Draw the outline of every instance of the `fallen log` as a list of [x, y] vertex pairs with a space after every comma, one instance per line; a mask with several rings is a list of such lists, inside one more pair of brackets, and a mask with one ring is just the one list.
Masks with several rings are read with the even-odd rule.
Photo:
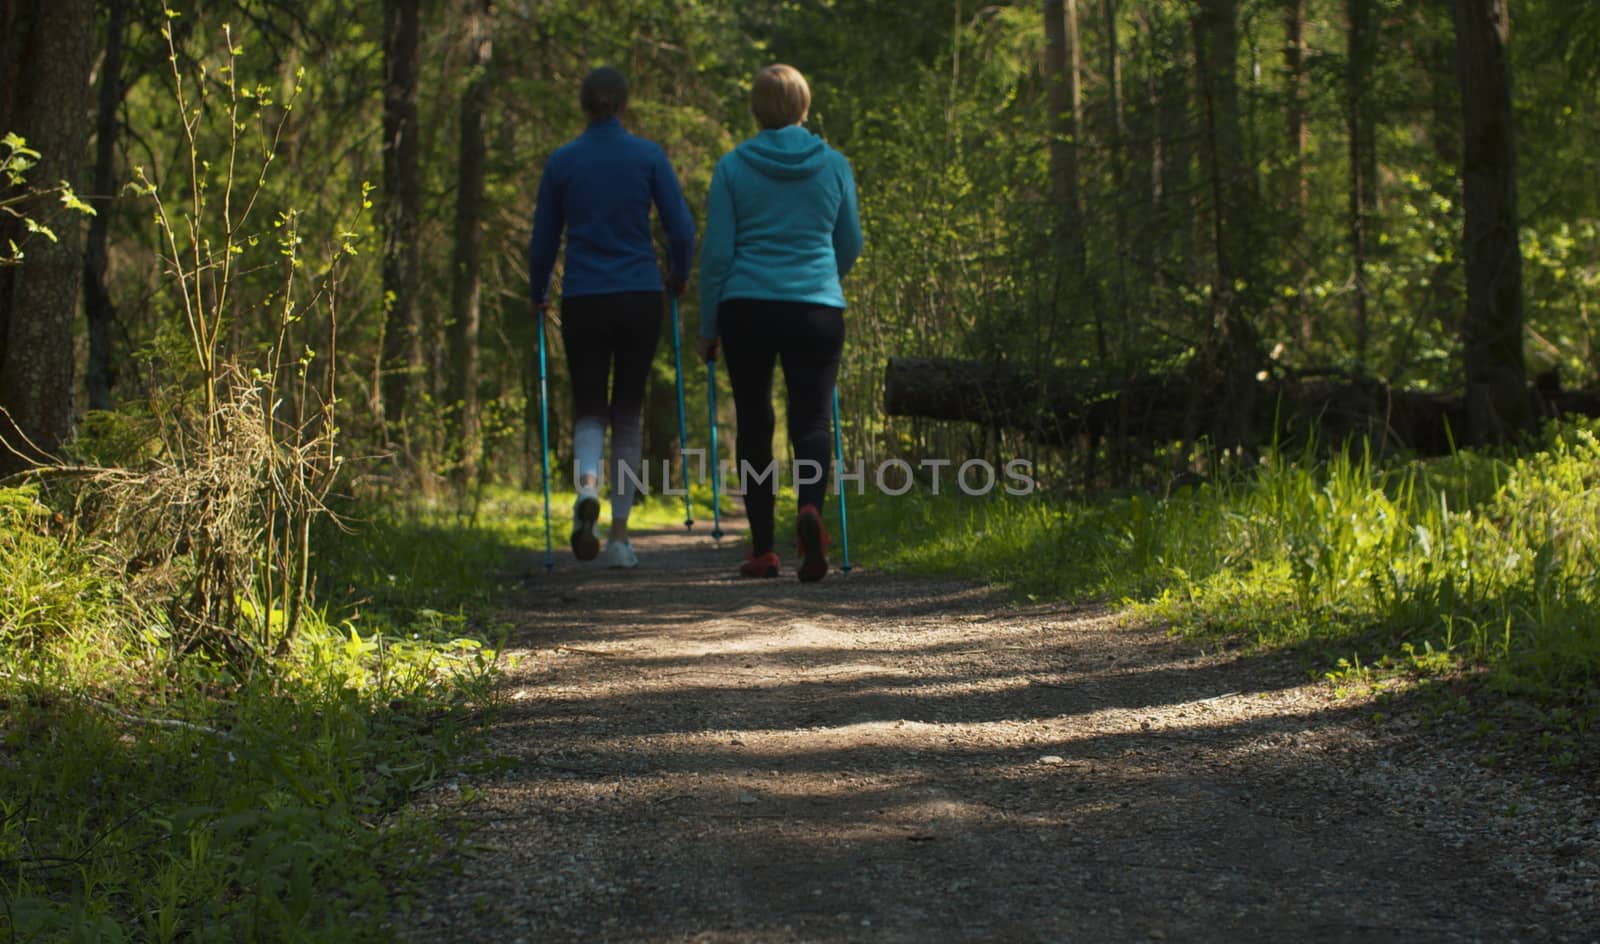
[[[1205, 435], [1217, 439], [1218, 431], [1242, 425], [1217, 423], [1216, 408], [1224, 402], [1252, 403], [1251, 429], [1284, 443], [1320, 442], [1332, 444], [1364, 439], [1381, 448], [1402, 448], [1426, 455], [1446, 454], [1455, 444], [1472, 441], [1462, 396], [1395, 388], [1375, 379], [1336, 373], [1274, 377], [1256, 382], [1251, 397], [1227, 399], [1225, 388], [1214, 379], [1177, 372], [1114, 378], [1102, 372], [1057, 369], [1034, 373], [1017, 365], [942, 358], [890, 358], [885, 371], [884, 406], [888, 415], [972, 422], [1019, 431], [1045, 444], [1064, 445], [1086, 438], [1092, 442], [1105, 438], [1147, 441], [1179, 441]], [[1600, 391], [1563, 391], [1552, 374], [1544, 374], [1529, 390], [1545, 416], [1571, 415], [1600, 416]], [[1218, 442], [1228, 446], [1260, 443]]]
[[1003, 419], [1020, 420], [1039, 407], [1039, 389], [1019, 367], [1003, 362], [994, 363], [943, 358], [890, 358], [886, 367], [884, 395], [885, 407], [890, 415], [913, 416], [944, 420], [962, 420], [981, 423], [997, 422]]

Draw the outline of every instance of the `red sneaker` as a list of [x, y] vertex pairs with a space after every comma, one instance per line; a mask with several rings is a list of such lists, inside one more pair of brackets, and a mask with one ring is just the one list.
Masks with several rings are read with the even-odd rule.
[[740, 576], [754, 578], [774, 578], [779, 575], [780, 559], [778, 555], [771, 550], [761, 555], [752, 555], [741, 564], [739, 571]]
[[823, 525], [817, 507], [809, 504], [800, 508], [797, 518], [797, 539], [803, 561], [798, 569], [798, 579], [803, 582], [816, 582], [824, 578], [830, 568], [826, 554], [831, 541]]

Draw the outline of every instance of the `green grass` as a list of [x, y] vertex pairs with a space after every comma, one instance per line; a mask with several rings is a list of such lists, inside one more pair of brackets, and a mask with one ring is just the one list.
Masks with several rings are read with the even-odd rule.
[[[407, 501], [398, 505], [370, 502], [346, 513], [344, 532], [325, 524], [319, 555], [325, 580], [333, 580], [340, 599], [353, 602], [362, 620], [379, 627], [419, 612], [437, 614], [431, 618], [457, 622], [492, 599], [506, 573], [510, 556], [521, 551], [542, 560], [545, 542], [543, 493], [497, 487], [488, 489], [468, 512], [452, 501]], [[629, 522], [632, 532], [682, 530], [685, 513], [682, 497], [654, 495], [635, 503]], [[570, 490], [554, 490], [550, 499], [550, 539], [556, 555], [567, 553], [576, 493]], [[696, 529], [708, 531], [712, 521], [710, 488], [697, 486], [691, 490], [691, 507]], [[600, 527], [603, 538], [610, 522], [609, 502], [603, 500]], [[721, 505], [725, 515], [735, 506], [725, 495]]]
[[[371, 503], [345, 511], [350, 531], [325, 530], [315, 544], [320, 605], [294, 651], [270, 673], [242, 679], [202, 657], [173, 658], [159, 615], [139, 606], [32, 491], [0, 489], [0, 932], [24, 940], [382, 940], [437, 836], [432, 825], [400, 814], [407, 798], [449, 769], [494, 692], [492, 604], [515, 556], [537, 562], [544, 547], [542, 495], [490, 490], [470, 517], [443, 506]], [[1537, 712], [1553, 758], [1579, 751], [1595, 721], [1600, 667], [1600, 442], [1588, 427], [1552, 429], [1540, 449], [1510, 461], [1471, 454], [1380, 469], [1358, 457], [1265, 463], [1255, 474], [1161, 498], [1135, 494], [1089, 504], [1045, 497], [850, 496], [853, 559], [867, 567], [988, 578], [1036, 599], [1108, 600], [1194, 635], [1224, 635], [1313, 651], [1336, 676], [1387, 663], [1424, 676], [1471, 670], [1521, 711]], [[638, 530], [682, 528], [680, 501], [657, 495], [635, 513]], [[564, 548], [573, 495], [553, 495], [552, 537]], [[708, 495], [695, 493], [697, 527], [709, 523]]]
[[[475, 607], [493, 597], [503, 547], [522, 538], [511, 525], [444, 528], [429, 513], [390, 509], [348, 535], [323, 535], [319, 572], [325, 609], [310, 619], [293, 651], [260, 675], [240, 679], [214, 660], [171, 653], [159, 616], [138, 606], [30, 490], [0, 490], [0, 940], [103, 941], [382, 940], [439, 837], [433, 825], [401, 814], [406, 799], [454, 764], [494, 695], [493, 627], [471, 617]], [[369, 594], [367, 581], [377, 572], [396, 578]]]
[[1550, 430], [1539, 450], [1509, 461], [1464, 452], [1450, 458], [1378, 468], [1357, 455], [1310, 462], [1297, 457], [1269, 459], [1254, 475], [1185, 491], [1170, 499], [1135, 494], [1090, 504], [1047, 498], [971, 498], [959, 495], [851, 498], [853, 551], [858, 560], [892, 569], [988, 577], [1035, 598], [1112, 601], [1173, 624], [1181, 633], [1244, 636], [1269, 646], [1302, 646], [1329, 656], [1485, 669], [1498, 690], [1545, 699], [1595, 701], [1600, 674], [1600, 446], [1589, 426]]

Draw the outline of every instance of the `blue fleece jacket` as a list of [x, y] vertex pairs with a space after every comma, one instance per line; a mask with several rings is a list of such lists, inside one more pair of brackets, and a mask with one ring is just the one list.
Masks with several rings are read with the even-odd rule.
[[851, 270], [863, 246], [852, 171], [847, 159], [800, 125], [764, 130], [723, 157], [717, 164], [710, 189], [700, 267], [700, 335], [709, 339], [718, 336], [718, 305], [729, 299], [777, 300], [846, 307], [840, 280]]
[[562, 294], [567, 297], [660, 290], [663, 282], [652, 238], [649, 213], [653, 201], [668, 237], [671, 278], [686, 283], [691, 270], [695, 239], [694, 225], [676, 175], [664, 151], [657, 144], [628, 133], [615, 118], [592, 122], [580, 136], [557, 150], [546, 163], [540, 183], [528, 257], [531, 296], [536, 303], [546, 301], [563, 229], [567, 232]]

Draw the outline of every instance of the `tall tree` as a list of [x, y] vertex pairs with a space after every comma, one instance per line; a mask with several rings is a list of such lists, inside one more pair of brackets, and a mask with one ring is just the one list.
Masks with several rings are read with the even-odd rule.
[[454, 426], [462, 452], [458, 478], [464, 481], [476, 474], [479, 445], [478, 383], [483, 207], [486, 157], [484, 115], [489, 86], [488, 76], [492, 55], [492, 0], [468, 0], [465, 21], [469, 74], [460, 100], [458, 156], [450, 336], [450, 401], [458, 412]]
[[1354, 351], [1357, 365], [1365, 365], [1371, 333], [1367, 277], [1369, 230], [1376, 211], [1376, 167], [1375, 124], [1370, 87], [1376, 59], [1373, 29], [1373, 0], [1347, 0], [1346, 120], [1348, 143], [1348, 221], [1353, 270], [1352, 302], [1355, 334]]
[[1296, 324], [1302, 349], [1310, 347], [1314, 334], [1314, 327], [1304, 293], [1307, 270], [1307, 257], [1304, 242], [1306, 218], [1309, 201], [1309, 182], [1306, 163], [1308, 129], [1304, 88], [1306, 83], [1305, 0], [1287, 0], [1284, 11], [1285, 40], [1284, 57], [1286, 89], [1286, 125], [1289, 156], [1284, 197], [1287, 210], [1286, 228], [1291, 282], [1296, 291], [1290, 303], [1292, 317]]
[[[1433, 163], [1423, 175], [1440, 206], [1461, 207], [1461, 181], [1458, 173], [1463, 150], [1461, 88], [1457, 73], [1457, 51], [1452, 27], [1433, 28], [1427, 13], [1442, 13], [1441, 21], [1450, 20], [1450, 10], [1434, 11], [1425, 9], [1415, 16], [1415, 35], [1421, 37], [1420, 61], [1428, 78], [1426, 116], [1428, 151]], [[1459, 336], [1465, 304], [1465, 284], [1458, 252], [1439, 252], [1428, 276], [1429, 292], [1415, 314], [1416, 324], [1430, 323], [1447, 336]], [[1410, 329], [1398, 347], [1388, 376], [1394, 377], [1409, 369], [1417, 328]]]
[[1284, 11], [1285, 42], [1284, 51], [1287, 144], [1290, 152], [1290, 167], [1288, 196], [1292, 204], [1303, 213], [1309, 198], [1305, 161], [1308, 141], [1305, 93], [1306, 75], [1305, 0], [1287, 0]]
[[1249, 318], [1249, 299], [1260, 295], [1250, 258], [1252, 217], [1250, 173], [1246, 166], [1240, 117], [1237, 71], [1239, 43], [1236, 0], [1200, 0], [1192, 24], [1196, 54], [1197, 83], [1201, 90], [1204, 124], [1202, 164], [1211, 201], [1212, 248], [1213, 256], [1210, 320], [1205, 334], [1204, 361], [1222, 387], [1223, 397], [1214, 417], [1215, 433], [1224, 441], [1249, 443], [1253, 438], [1255, 376], [1262, 360], [1259, 337]]
[[1050, 143], [1050, 167], [1056, 247], [1067, 273], [1067, 282], [1073, 292], [1084, 289], [1086, 263], [1086, 242], [1083, 230], [1083, 201], [1081, 192], [1079, 146], [1082, 127], [1081, 56], [1077, 27], [1076, 0], [1044, 0], [1046, 42], [1044, 68], [1048, 92]]
[[386, 309], [382, 350], [381, 402], [387, 426], [404, 440], [406, 411], [413, 401], [422, 364], [418, 251], [421, 193], [419, 173], [418, 74], [419, 0], [385, 0], [383, 142], [384, 228], [383, 288]]
[[106, 285], [110, 212], [116, 189], [115, 150], [119, 129], [117, 112], [123, 97], [122, 61], [128, 10], [127, 0], [109, 0], [105, 53], [100, 67], [95, 138], [95, 158], [92, 190], [88, 201], [97, 213], [90, 221], [85, 252], [84, 297], [89, 346], [85, 380], [89, 409], [106, 410], [112, 408], [111, 393], [116, 381], [112, 336], [116, 318], [116, 309]]
[[[1237, 79], [1238, 37], [1236, 0], [1201, 0], [1193, 21], [1198, 86], [1202, 94], [1203, 139], [1202, 158], [1206, 188], [1212, 200], [1211, 231], [1216, 302], [1231, 310], [1230, 302], [1244, 268], [1243, 231], [1247, 222], [1244, 195], [1247, 190]], [[1223, 311], [1222, 320], [1228, 319], [1230, 311]], [[1215, 327], [1220, 330], [1226, 327], [1219, 322]]]
[[1106, 77], [1109, 84], [1111, 117], [1110, 126], [1111, 130], [1110, 157], [1116, 242], [1116, 275], [1118, 322], [1122, 340], [1122, 356], [1126, 358], [1130, 330], [1128, 289], [1126, 260], [1128, 251], [1126, 202], [1123, 197], [1126, 188], [1127, 168], [1126, 143], [1127, 139], [1121, 50], [1118, 29], [1118, 0], [1103, 0], [1103, 17], [1106, 34]]
[[1498, 441], [1530, 426], [1534, 411], [1527, 391], [1523, 339], [1522, 259], [1519, 244], [1519, 219], [1507, 0], [1455, 0], [1454, 9], [1464, 130], [1462, 163], [1467, 312], [1463, 328], [1463, 356], [1470, 440]]
[[[0, 437], [29, 455], [23, 458], [0, 446], [0, 475], [20, 470], [35, 456], [22, 443], [23, 436], [48, 454], [70, 434], [74, 396], [72, 328], [83, 270], [82, 243], [78, 219], [65, 217], [52, 220], [56, 240], [31, 240], [23, 264], [0, 269], [0, 403], [10, 418], [0, 417]], [[62, 180], [79, 186], [87, 147], [89, 75], [93, 43], [94, 10], [92, 0], [16, 0], [0, 7], [0, 129], [22, 135], [43, 157], [29, 172], [30, 180], [46, 187]]]
[[1185, 62], [1188, 46], [1183, 30], [1174, 24], [1173, 11], [1165, 5], [1139, 4], [1135, 13], [1146, 71], [1143, 132], [1133, 136], [1144, 143], [1141, 158], [1148, 164], [1147, 209], [1135, 239], [1144, 248], [1139, 261], [1154, 285], [1174, 277], [1190, 259], [1194, 230], [1196, 195], [1189, 179], [1194, 145], [1189, 113], [1191, 92], [1188, 69]]

